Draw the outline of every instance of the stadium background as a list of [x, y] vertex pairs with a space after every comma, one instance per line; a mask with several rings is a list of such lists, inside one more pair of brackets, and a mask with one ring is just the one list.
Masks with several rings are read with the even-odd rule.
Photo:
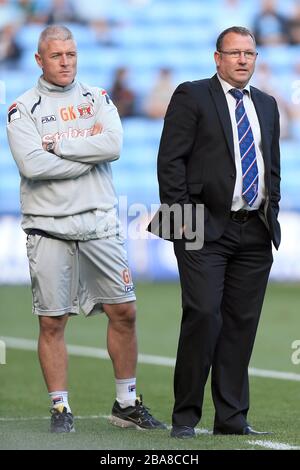
[[[0, 38], [12, 41], [16, 49], [15, 56], [0, 59], [1, 100], [0, 113], [0, 282], [28, 282], [28, 274], [23, 233], [19, 227], [19, 175], [7, 144], [5, 129], [7, 108], [17, 96], [34, 85], [39, 75], [34, 56], [38, 36], [45, 23], [60, 20], [69, 25], [77, 40], [79, 52], [78, 78], [84, 82], [107, 89], [111, 93], [118, 69], [125, 69], [121, 79], [124, 90], [118, 94], [124, 129], [124, 147], [120, 160], [113, 164], [114, 180], [119, 195], [123, 196], [122, 207], [143, 204], [150, 210], [151, 204], [159, 203], [156, 173], [156, 158], [163, 121], [162, 117], [171, 92], [180, 82], [213, 76], [215, 70], [213, 55], [216, 37], [221, 30], [233, 24], [244, 25], [256, 30], [259, 42], [257, 68], [253, 83], [275, 96], [279, 102], [282, 123], [282, 186], [281, 217], [283, 232], [283, 242], [280, 252], [276, 253], [272, 276], [278, 280], [300, 279], [300, 252], [298, 241], [300, 230], [300, 166], [299, 162], [300, 120], [300, 17], [295, 17], [298, 22], [298, 35], [291, 36], [291, 21], [299, 8], [299, 0], [274, 1], [274, 15], [262, 15], [263, 5], [271, 1], [221, 0], [134, 0], [90, 1], [85, 3], [75, 0], [71, 2], [43, 0], [28, 2], [0, 1]], [[158, 240], [128, 239], [129, 256], [135, 279], [154, 280], [176, 278], [176, 267], [171, 244]], [[157, 98], [161, 100], [161, 106], [154, 110], [149, 107]], [[161, 80], [155, 93], [153, 87], [164, 72], [168, 76]], [[141, 218], [141, 225], [146, 225], [145, 214]], [[121, 216], [126, 218], [126, 209]]]
[[[276, 439], [300, 447], [299, 431], [294, 420], [294, 410], [297, 403], [299, 372], [291, 360], [291, 343], [299, 337], [300, 221], [300, 2], [296, 0], [132, 0], [52, 1], [0, 0], [0, 299], [0, 336], [8, 346], [6, 366], [0, 366], [0, 448], [35, 447], [41, 438], [40, 447], [89, 448], [173, 448], [175, 444], [154, 434], [152, 440], [141, 436], [138, 442], [131, 432], [124, 437], [117, 429], [108, 431], [105, 421], [101, 422], [101, 444], [99, 444], [99, 425], [86, 417], [95, 414], [95, 405], [101, 420], [109, 410], [114, 392], [110, 364], [96, 359], [70, 358], [72, 401], [76, 413], [87, 416], [78, 424], [82, 434], [70, 441], [49, 440], [43, 419], [34, 422], [35, 416], [43, 416], [48, 405], [33, 345], [12, 341], [18, 339], [33, 340], [37, 338], [37, 322], [30, 314], [31, 304], [24, 235], [20, 228], [19, 193], [19, 175], [7, 144], [5, 129], [7, 109], [16, 97], [35, 84], [40, 72], [33, 60], [38, 36], [46, 23], [61, 22], [69, 26], [76, 38], [79, 52], [78, 80], [105, 88], [113, 97], [119, 108], [124, 128], [124, 147], [120, 160], [112, 164], [116, 189], [121, 198], [121, 218], [125, 223], [134, 219], [134, 212], [127, 221], [126, 206], [139, 211], [139, 204], [151, 209], [151, 205], [159, 202], [156, 174], [156, 159], [165, 108], [172, 91], [182, 81], [206, 78], [216, 73], [213, 58], [216, 37], [225, 28], [234, 25], [244, 25], [256, 31], [259, 52], [256, 71], [251, 83], [275, 96], [279, 104], [281, 115], [282, 186], [281, 219], [283, 239], [280, 251], [274, 253], [275, 260], [271, 276], [274, 282], [269, 288], [252, 364], [261, 370], [281, 371], [288, 375], [282, 380], [253, 373], [251, 383], [254, 408], [252, 416], [255, 424], [264, 426], [268, 400], [268, 418], [271, 428], [277, 430]], [[138, 293], [140, 353], [175, 358], [180, 316], [180, 295], [177, 280], [176, 266], [171, 244], [157, 239], [135, 239], [128, 237], [127, 244]], [[172, 403], [172, 369], [140, 362], [139, 383], [147, 393], [147, 400], [162, 419], [169, 423]], [[100, 331], [93, 320], [86, 322], [79, 319], [70, 322], [67, 339], [70, 344], [105, 348], [105, 330], [102, 317]], [[256, 448], [239, 440], [211, 441], [206, 437], [202, 448]], [[202, 425], [211, 428], [213, 411], [211, 401], [206, 397], [207, 414]], [[144, 212], [139, 221], [142, 233], [148, 218]], [[112, 88], [117, 75], [121, 84], [121, 91]], [[200, 448], [196, 441], [191, 448]], [[99, 385], [99, 368], [102, 381]]]

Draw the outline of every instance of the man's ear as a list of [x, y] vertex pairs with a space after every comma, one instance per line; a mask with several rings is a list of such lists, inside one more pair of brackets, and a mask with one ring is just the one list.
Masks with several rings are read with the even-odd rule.
[[42, 59], [39, 53], [35, 53], [35, 59], [37, 63], [40, 68], [43, 68]]
[[220, 62], [220, 53], [217, 51], [215, 51], [214, 54], [214, 59], [217, 67], [219, 66]]

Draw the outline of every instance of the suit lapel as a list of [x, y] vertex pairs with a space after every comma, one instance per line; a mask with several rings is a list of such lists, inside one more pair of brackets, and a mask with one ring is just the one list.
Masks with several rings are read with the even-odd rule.
[[233, 134], [230, 116], [227, 101], [221, 85], [216, 74], [210, 79], [210, 87], [211, 91], [220, 120], [223, 128], [225, 138], [227, 142], [230, 152], [232, 159], [235, 160], [234, 153], [234, 149]]

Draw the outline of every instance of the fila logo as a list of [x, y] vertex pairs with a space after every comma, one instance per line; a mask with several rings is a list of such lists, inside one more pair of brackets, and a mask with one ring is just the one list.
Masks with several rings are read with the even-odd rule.
[[126, 293], [131, 293], [135, 291], [135, 289], [133, 285], [127, 286], [129, 285], [125, 286], [124, 285], [124, 289]]
[[59, 397], [54, 397], [52, 401], [53, 401], [53, 405], [56, 405], [58, 403], [63, 403], [63, 397], [61, 396], [57, 396]]
[[74, 120], [78, 117], [77, 116], [74, 110], [74, 106], [69, 106], [60, 109], [60, 115], [63, 121]]
[[49, 116], [45, 116], [41, 118], [42, 124], [48, 123], [54, 121], [56, 121], [56, 117], [55, 115], [51, 115]]

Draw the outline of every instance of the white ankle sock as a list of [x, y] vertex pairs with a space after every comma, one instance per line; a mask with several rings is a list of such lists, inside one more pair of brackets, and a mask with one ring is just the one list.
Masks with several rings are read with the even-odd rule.
[[49, 395], [50, 398], [52, 403], [52, 407], [59, 407], [57, 406], [62, 405], [67, 408], [67, 412], [71, 413], [71, 409], [68, 402], [68, 392], [66, 391], [53, 391], [55, 392], [50, 392]]
[[121, 407], [121, 408], [125, 408], [129, 406], [133, 406], [135, 405], [136, 397], [136, 378], [130, 378], [126, 379], [115, 379], [116, 385], [116, 399]]

